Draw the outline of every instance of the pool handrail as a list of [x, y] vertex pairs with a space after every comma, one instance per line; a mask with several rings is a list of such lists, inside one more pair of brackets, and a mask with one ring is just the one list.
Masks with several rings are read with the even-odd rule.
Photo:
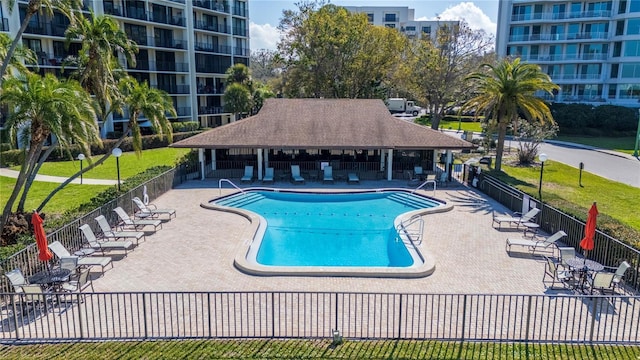
[[417, 191], [423, 187], [430, 183], [433, 183], [433, 191], [435, 194], [436, 188], [436, 181], [434, 180], [430, 179], [425, 181], [412, 191], [411, 194], [415, 193]]
[[231, 181], [232, 180], [226, 179], [220, 179], [219, 182], [219, 193], [221, 196], [221, 186], [223, 182], [227, 182], [228, 183], [232, 186], [238, 190], [242, 193], [246, 195], [246, 192]]

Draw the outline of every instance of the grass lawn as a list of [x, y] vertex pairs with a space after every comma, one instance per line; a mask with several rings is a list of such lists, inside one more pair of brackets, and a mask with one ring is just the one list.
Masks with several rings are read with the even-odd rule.
[[[138, 159], [134, 152], [124, 152], [119, 160], [120, 166], [120, 173], [122, 180], [142, 172], [151, 167], [166, 165], [173, 166], [179, 158], [190, 151], [190, 149], [174, 148], [161, 148], [157, 149], [144, 150]], [[50, 175], [68, 177], [76, 173], [80, 168], [80, 164], [78, 160], [74, 161], [48, 162], [43, 164], [38, 173], [44, 175]], [[102, 164], [84, 174], [84, 178], [107, 179], [117, 179], [117, 174], [116, 161], [115, 157], [111, 156]], [[84, 160], [83, 166], [89, 166], [88, 160]], [[103, 156], [93, 156], [92, 159], [97, 160]], [[19, 166], [11, 168], [15, 170], [20, 170]]]
[[187, 358], [204, 359], [375, 359], [548, 359], [640, 359], [640, 346], [582, 345], [513, 344], [458, 342], [391, 340], [369, 341], [347, 341], [335, 347], [327, 340], [185, 340], [181, 341], [72, 343], [13, 346], [0, 346], [0, 357], [6, 359], [66, 359], [70, 358], [95, 359], [179, 359]]
[[449, 130], [458, 130], [458, 128], [460, 123], [460, 130], [464, 131], [482, 132], [481, 123], [479, 122], [463, 122], [453, 121], [441, 120], [439, 125], [440, 129]]
[[[593, 202], [597, 202], [600, 214], [614, 218], [627, 225], [640, 231], [640, 218], [636, 211], [632, 211], [640, 201], [640, 188], [618, 183], [583, 171], [582, 182], [583, 187], [579, 187], [579, 169], [553, 161], [546, 161], [544, 168], [542, 194], [543, 200], [548, 203], [554, 204], [554, 200], [563, 199], [588, 210]], [[502, 180], [537, 198], [540, 173], [540, 167], [516, 167], [503, 163], [502, 171], [507, 174]], [[586, 219], [586, 210], [584, 216]]]
[[558, 136], [555, 140], [565, 141], [597, 147], [621, 152], [629, 154], [633, 154], [635, 143], [635, 137], [632, 136], [628, 137], [617, 137], [619, 138], [602, 137], [569, 136]]

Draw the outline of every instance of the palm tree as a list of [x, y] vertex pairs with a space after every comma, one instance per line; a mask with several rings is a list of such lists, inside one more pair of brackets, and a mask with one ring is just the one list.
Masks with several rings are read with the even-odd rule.
[[[27, 193], [39, 166], [46, 158], [51, 151], [44, 151], [44, 142], [53, 134], [60, 145], [77, 144], [84, 153], [90, 154], [89, 143], [99, 140], [94, 110], [90, 96], [77, 82], [72, 80], [60, 81], [52, 74], [47, 74], [43, 77], [32, 73], [16, 75], [3, 83], [0, 101], [14, 110], [9, 114], [5, 125], [9, 130], [11, 138], [19, 141], [27, 151], [15, 186], [3, 210], [0, 227], [3, 227], [21, 190]], [[23, 201], [16, 211], [23, 212]]]
[[112, 105], [119, 100], [121, 95], [117, 83], [126, 76], [126, 72], [117, 60], [117, 53], [123, 54], [129, 64], [134, 67], [136, 63], [135, 55], [138, 51], [137, 43], [127, 38], [126, 33], [122, 31], [116, 21], [111, 16], [97, 15], [92, 14], [88, 17], [80, 16], [66, 31], [67, 46], [71, 41], [81, 40], [82, 47], [78, 54], [68, 59], [65, 65], [71, 65], [78, 68], [72, 74], [73, 78], [77, 79], [86, 90], [94, 96], [99, 105], [99, 116], [101, 120], [107, 119]]
[[[37, 59], [36, 54], [31, 50], [19, 44], [15, 49], [13, 56], [9, 60], [8, 68], [12, 69], [18, 72], [24, 73], [28, 71], [24, 63], [33, 64], [37, 64]], [[7, 57], [8, 51], [12, 44], [12, 39], [5, 33], [0, 33], [0, 58], [3, 62]]]
[[[71, 21], [72, 25], [74, 21], [74, 13], [79, 11], [82, 6], [82, 1], [78, 0], [29, 0], [25, 9], [25, 13], [20, 28], [3, 58], [2, 64], [0, 68], [0, 85], [2, 82], [10, 61], [6, 59], [12, 59], [16, 50], [21, 42], [22, 36], [28, 25], [32, 17], [37, 13], [44, 13], [49, 16], [54, 16], [54, 8], [59, 12], [66, 16]], [[15, 0], [8, 0], [8, 5], [9, 11], [12, 11], [15, 4]]]
[[557, 85], [553, 83], [548, 75], [542, 72], [538, 65], [521, 62], [519, 57], [514, 60], [504, 59], [496, 65], [484, 64], [480, 68], [487, 71], [474, 72], [466, 78], [473, 83], [472, 88], [476, 96], [466, 102], [463, 108], [476, 110], [476, 114], [483, 114], [489, 119], [493, 118], [497, 122], [498, 138], [496, 149], [496, 170], [501, 171], [502, 157], [507, 128], [516, 121], [520, 113], [528, 121], [536, 121], [542, 123], [554, 121], [548, 105], [540, 98], [534, 95], [539, 91], [543, 91], [552, 94], [553, 90], [560, 89]]
[[[173, 117], [177, 115], [170, 96], [163, 91], [149, 87], [146, 82], [141, 84], [131, 77], [128, 77], [120, 82], [120, 90], [124, 97], [124, 103], [128, 106], [130, 116], [128, 127], [131, 131], [133, 138], [133, 147], [137, 154], [140, 154], [142, 147], [142, 142], [140, 130], [138, 122], [143, 113], [147, 119], [151, 124], [154, 131], [167, 137], [169, 143], [172, 143], [172, 128], [168, 116]], [[40, 211], [48, 203], [53, 196], [81, 174], [92, 169], [102, 163], [111, 155], [111, 151], [107, 151], [107, 153], [97, 161], [70, 177], [53, 190], [43, 201], [36, 210]], [[122, 136], [114, 143], [113, 148], [119, 147], [128, 135], [128, 132], [124, 132]]]

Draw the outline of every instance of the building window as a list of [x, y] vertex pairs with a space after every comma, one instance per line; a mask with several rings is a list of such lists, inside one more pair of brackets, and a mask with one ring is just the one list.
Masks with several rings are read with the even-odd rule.
[[640, 63], [627, 63], [622, 65], [621, 79], [622, 78], [640, 78]]
[[608, 98], [611, 99], [615, 99], [616, 97], [617, 89], [617, 85], [615, 84], [610, 84], [609, 87], [608, 94]]
[[627, 35], [636, 35], [640, 34], [640, 19], [636, 18], [637, 19], [629, 19], [627, 25]]
[[626, 0], [621, 0], [619, 4], [618, 13], [619, 14], [624, 14], [626, 12], [627, 2]]
[[618, 20], [616, 24], [616, 31], [615, 35], [618, 36], [623, 35], [624, 33], [624, 20]]
[[632, 1], [630, 2], [629, 11], [630, 13], [639, 12], [640, 12], [640, 1]]
[[431, 34], [431, 26], [426, 26], [422, 27], [422, 32], [427, 34]]
[[367, 14], [368, 20], [371, 23], [375, 22], [374, 21], [374, 15], [373, 13], [369, 13]]
[[620, 65], [616, 63], [611, 65], [610, 78], [611, 78], [613, 79], [618, 78], [619, 66]]
[[625, 41], [625, 47], [624, 56], [631, 57], [640, 56], [640, 41], [636, 40], [634, 41]]
[[396, 27], [395, 24], [386, 24], [384, 25], [388, 28], [394, 28]]
[[396, 14], [391, 14], [387, 13], [386, 15], [385, 13], [385, 22], [396, 22]]
[[406, 31], [415, 31], [416, 29], [416, 27], [414, 26], [406, 26]]
[[621, 55], [622, 42], [615, 42], [614, 44], [613, 53], [612, 57], [620, 57]]

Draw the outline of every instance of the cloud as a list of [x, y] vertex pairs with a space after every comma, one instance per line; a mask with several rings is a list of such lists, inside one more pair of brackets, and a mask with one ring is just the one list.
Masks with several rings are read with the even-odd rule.
[[262, 25], [250, 22], [251, 49], [254, 50], [264, 49], [275, 50], [277, 49], [277, 44], [280, 38], [280, 34], [277, 28], [269, 24], [264, 24]]
[[[491, 21], [491, 19], [479, 8], [472, 2], [462, 2], [460, 3], [449, 7], [440, 14], [439, 15], [441, 20], [460, 20], [464, 19], [469, 25], [471, 29], [476, 30], [483, 29], [489, 34], [496, 35], [497, 24]], [[424, 18], [418, 20], [436, 20], [436, 17], [430, 19]]]

